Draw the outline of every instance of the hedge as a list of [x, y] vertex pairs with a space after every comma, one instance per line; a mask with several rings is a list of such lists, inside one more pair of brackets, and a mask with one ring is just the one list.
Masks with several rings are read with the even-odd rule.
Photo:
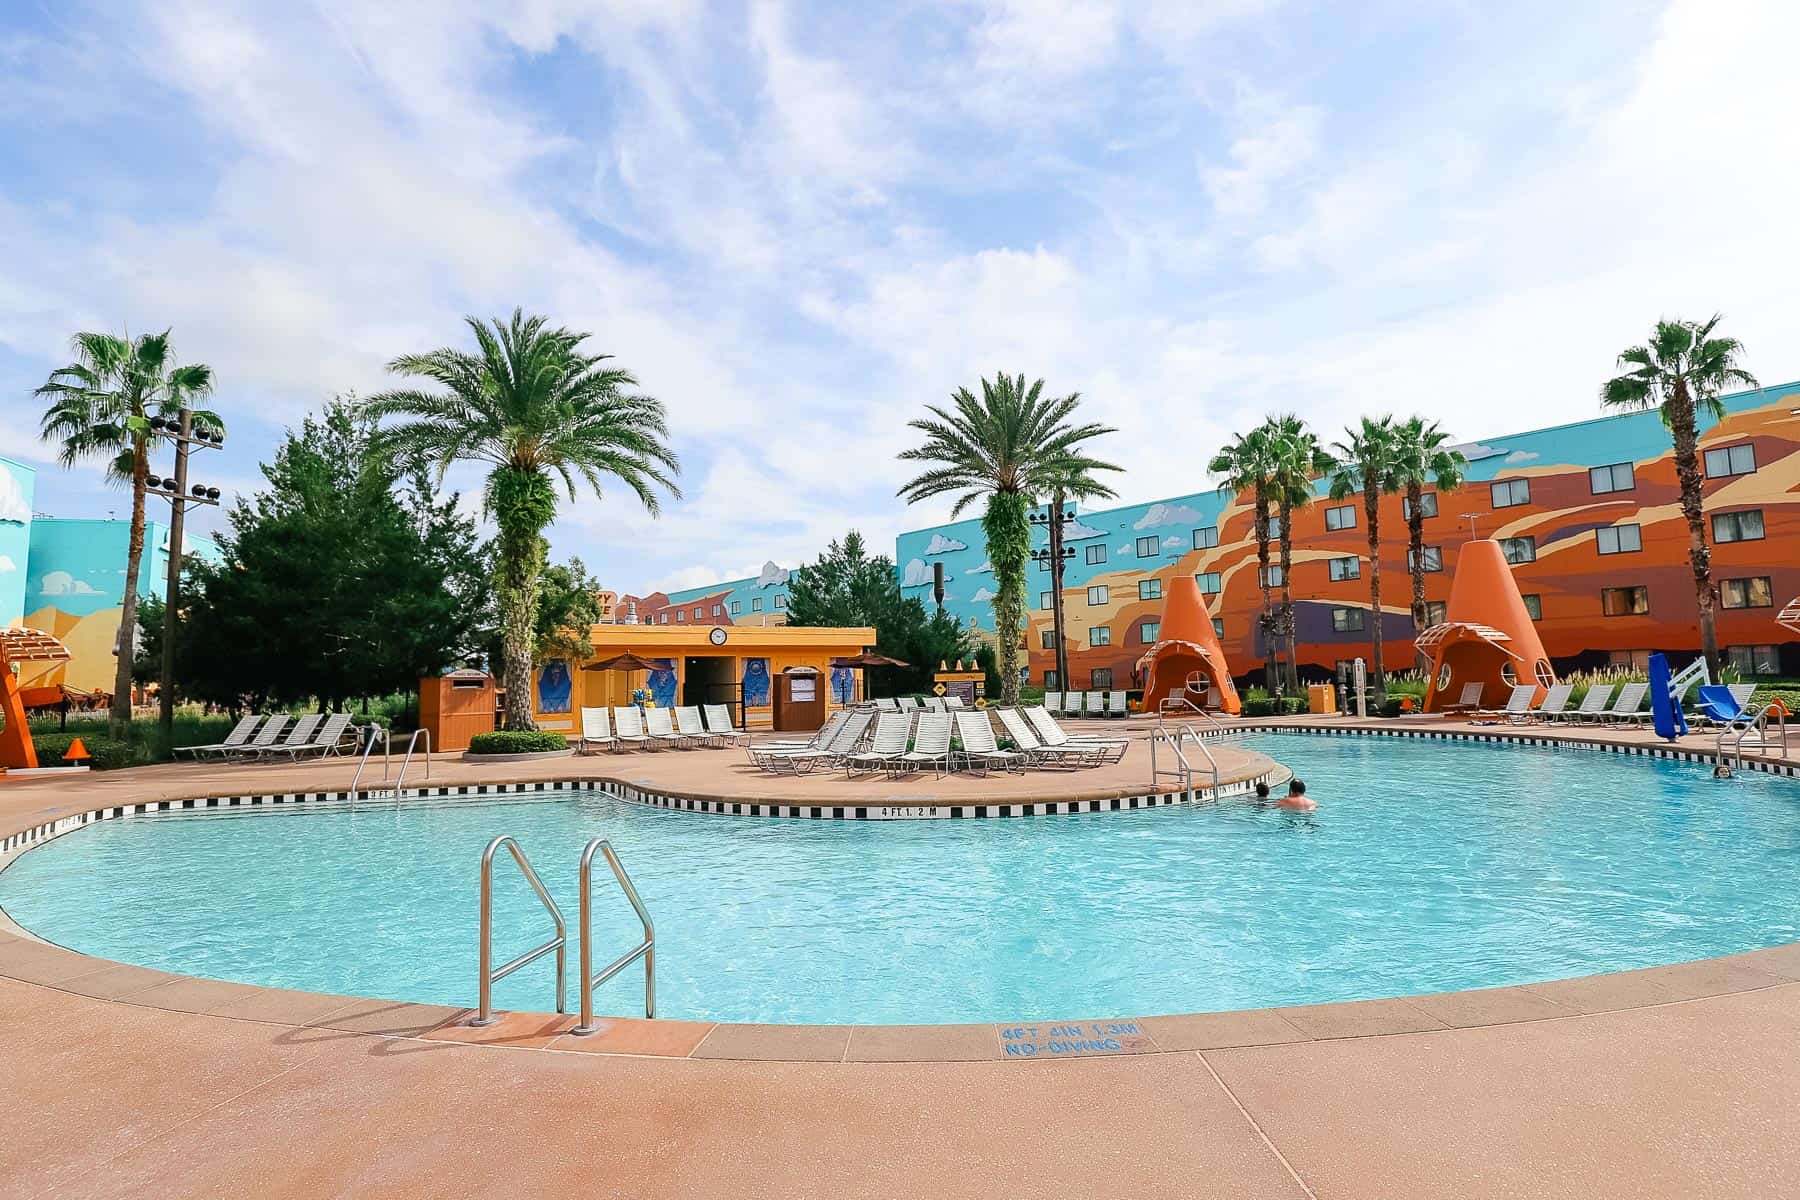
[[135, 762], [135, 754], [132, 746], [104, 735], [94, 734], [45, 733], [34, 735], [33, 742], [40, 767], [56, 767], [82, 764], [66, 762], [63, 756], [76, 737], [80, 737], [90, 756], [84, 762], [93, 770], [108, 770], [132, 766]]
[[564, 734], [548, 731], [497, 731], [472, 735], [468, 751], [472, 755], [541, 753], [566, 750], [569, 745]]

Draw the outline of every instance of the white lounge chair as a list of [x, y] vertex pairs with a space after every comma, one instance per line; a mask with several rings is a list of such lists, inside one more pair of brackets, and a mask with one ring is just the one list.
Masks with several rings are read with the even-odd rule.
[[1051, 715], [1041, 708], [1026, 708], [1023, 713], [1046, 747], [1073, 746], [1094, 749], [1098, 762], [1119, 762], [1129, 747], [1129, 738], [1114, 738], [1091, 735], [1073, 735], [1062, 729]]
[[943, 713], [945, 710], [945, 704], [942, 697], [934, 696], [924, 697], [923, 704], [924, 711], [935, 713]]
[[1630, 683], [1622, 686], [1613, 705], [1599, 714], [1599, 721], [1603, 724], [1634, 724], [1649, 714], [1641, 711], [1641, 706], [1649, 688], [1648, 683]]
[[1129, 716], [1128, 696], [1127, 692], [1122, 690], [1116, 690], [1107, 692], [1107, 700], [1106, 715], [1110, 717], [1119, 717], [1123, 718]]
[[955, 730], [962, 744], [961, 756], [966, 764], [972, 767], [979, 765], [980, 773], [985, 774], [990, 767], [997, 766], [1010, 771], [1021, 772], [1028, 756], [1023, 752], [999, 749], [988, 714], [980, 711], [965, 711], [954, 714]]
[[1060, 691], [1048, 691], [1044, 692], [1043, 705], [1049, 711], [1056, 712], [1061, 710], [1064, 692]]
[[1090, 691], [1085, 694], [1083, 716], [1100, 718], [1106, 716], [1106, 698], [1104, 692]]
[[701, 746], [716, 746], [720, 744], [719, 739], [705, 727], [698, 706], [681, 706], [674, 710], [675, 728], [678, 735], [688, 740], [690, 744]]
[[777, 774], [805, 774], [821, 764], [837, 761], [853, 753], [873, 720], [874, 714], [866, 710], [849, 713], [838, 727], [827, 745], [796, 749], [769, 749], [757, 747], [752, 749], [753, 760], [764, 769]]
[[961, 696], [957, 694], [948, 694], [943, 699], [943, 703], [946, 711], [952, 710], [965, 709], [965, 705]]
[[896, 760], [908, 750], [913, 716], [895, 711], [877, 714], [873, 738], [867, 746], [843, 756], [840, 762], [849, 778], [859, 772], [888, 771], [891, 775]]
[[612, 731], [609, 710], [604, 707], [582, 707], [581, 712], [581, 732], [576, 745], [577, 753], [585, 753], [591, 747], [615, 750], [620, 744]]
[[341, 749], [346, 732], [352, 719], [350, 713], [335, 713], [329, 715], [317, 726], [310, 739], [300, 743], [291, 737], [279, 745], [270, 747], [261, 753], [266, 757], [285, 755], [296, 762], [304, 756], [317, 754], [321, 757], [336, 753]]
[[692, 744], [691, 740], [674, 729], [672, 710], [665, 708], [649, 708], [644, 711], [644, 732], [653, 743], [678, 748], [689, 748]]
[[1058, 715], [1079, 717], [1083, 714], [1085, 707], [1085, 693], [1073, 691], [1064, 692], [1062, 707], [1057, 711]]
[[645, 732], [642, 711], [635, 706], [618, 706], [613, 709], [614, 742], [620, 747], [648, 748], [654, 744]]
[[1064, 769], [1098, 765], [1100, 758], [1097, 748], [1089, 746], [1070, 746], [1050, 747], [1045, 745], [1020, 710], [1011, 708], [1001, 708], [996, 710], [1001, 722], [1017, 751], [1026, 755], [1029, 764]]
[[1548, 690], [1543, 704], [1525, 714], [1525, 720], [1539, 720], [1547, 722], [1563, 712], [1572, 693], [1572, 684], [1558, 683]]
[[951, 750], [952, 715], [944, 712], [926, 712], [918, 717], [914, 728], [912, 749], [894, 758], [896, 769], [918, 769], [928, 765], [935, 767], [938, 775], [947, 775], [952, 768]]
[[231, 750], [222, 752], [222, 756], [228, 758], [241, 758], [254, 755], [261, 750], [276, 744], [290, 721], [289, 717], [280, 714], [270, 717], [253, 738]]
[[919, 697], [909, 695], [897, 698], [898, 709], [903, 712], [916, 712], [921, 711], [921, 703]]
[[263, 714], [254, 714], [241, 717], [222, 741], [209, 744], [174, 747], [171, 752], [174, 757], [185, 753], [197, 758], [204, 755], [219, 754], [239, 748], [249, 742], [258, 726], [264, 719]]
[[758, 752], [773, 750], [795, 750], [826, 747], [849, 718], [849, 713], [840, 711], [831, 715], [823, 726], [810, 737], [802, 739], [787, 738], [750, 743], [749, 750], [753, 759]]
[[1592, 719], [1595, 723], [1599, 722], [1601, 713], [1614, 692], [1614, 685], [1601, 683], [1592, 685], [1580, 704], [1574, 709], [1565, 711], [1559, 716], [1564, 723], [1580, 724]]
[[734, 726], [727, 708], [724, 704], [709, 704], [702, 706], [702, 715], [706, 728], [712, 736], [723, 744], [733, 744], [748, 740], [749, 733]]
[[1520, 719], [1530, 710], [1531, 701], [1536, 689], [1536, 684], [1518, 684], [1513, 686], [1506, 705], [1498, 709], [1478, 709], [1476, 715], [1481, 716], [1504, 716], [1510, 721]]
[[900, 712], [898, 700], [892, 697], [881, 697], [874, 700], [874, 705], [878, 712]]
[[1463, 686], [1459, 699], [1454, 703], [1443, 706], [1440, 711], [1444, 713], [1460, 712], [1464, 713], [1473, 712], [1480, 708], [1483, 685], [1479, 682], [1469, 682]]

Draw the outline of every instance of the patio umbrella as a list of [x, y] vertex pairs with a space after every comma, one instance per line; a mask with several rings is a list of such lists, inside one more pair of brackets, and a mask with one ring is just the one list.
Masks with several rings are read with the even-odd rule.
[[[911, 664], [870, 651], [865, 651], [853, 656], [836, 657], [830, 660], [829, 665], [834, 668], [842, 668], [860, 670], [871, 667], [904, 667]], [[867, 694], [867, 683], [863, 691]]]
[[582, 670], [592, 672], [623, 671], [627, 673], [627, 695], [631, 693], [631, 675], [639, 670], [649, 672], [661, 669], [659, 664], [644, 659], [634, 653], [628, 651], [609, 658], [585, 665]]

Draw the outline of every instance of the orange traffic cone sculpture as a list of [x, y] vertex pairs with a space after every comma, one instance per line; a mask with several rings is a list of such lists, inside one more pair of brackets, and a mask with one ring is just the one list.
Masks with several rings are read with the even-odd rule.
[[[1541, 703], [1546, 689], [1556, 683], [1555, 675], [1499, 543], [1489, 538], [1469, 541], [1460, 552], [1444, 621], [1418, 633], [1415, 648], [1430, 659], [1430, 677], [1424, 708], [1427, 713], [1484, 706], [1499, 707], [1507, 701], [1515, 684], [1536, 684], [1533, 705]], [[1472, 684], [1482, 685], [1473, 705], [1470, 701]]]
[[65, 763], [72, 766], [80, 765], [84, 763], [91, 757], [80, 737], [75, 737], [62, 755]]
[[1157, 712], [1165, 698], [1184, 698], [1197, 707], [1210, 707], [1234, 715], [1242, 709], [1223, 650], [1194, 577], [1182, 574], [1168, 582], [1157, 642], [1137, 663], [1146, 681], [1142, 712]]

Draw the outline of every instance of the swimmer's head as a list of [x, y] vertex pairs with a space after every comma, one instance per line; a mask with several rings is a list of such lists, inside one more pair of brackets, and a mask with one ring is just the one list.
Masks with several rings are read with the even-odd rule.
[[1306, 785], [1302, 779], [1295, 777], [1290, 781], [1288, 793], [1291, 796], [1303, 796], [1306, 792]]
[[1260, 799], [1267, 799], [1270, 795], [1270, 789], [1267, 782], [1260, 781], [1255, 784], [1255, 794]]

